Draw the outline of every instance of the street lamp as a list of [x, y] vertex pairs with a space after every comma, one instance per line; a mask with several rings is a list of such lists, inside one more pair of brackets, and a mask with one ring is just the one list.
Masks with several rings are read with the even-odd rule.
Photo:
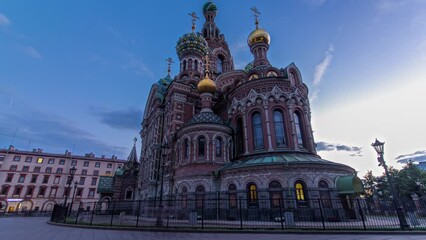
[[404, 215], [403, 210], [399, 202], [399, 199], [396, 193], [392, 176], [389, 174], [387, 165], [385, 161], [383, 156], [384, 154], [384, 142], [381, 142], [376, 139], [374, 143], [370, 145], [373, 146], [376, 151], [378, 155], [377, 159], [379, 163], [379, 166], [381, 166], [384, 168], [387, 179], [389, 183], [390, 189], [392, 196], [392, 200], [397, 213], [397, 214], [400, 224], [401, 229], [404, 230], [409, 229], [409, 224], [408, 224]]
[[71, 188], [71, 184], [74, 178], [75, 172], [76, 172], [76, 168], [74, 166], [69, 170], [69, 174], [67, 182], [68, 186], [68, 190], [66, 191], [65, 198], [63, 205], [65, 207], [67, 203], [68, 196], [70, 192]]
[[76, 191], [78, 184], [78, 183], [76, 180], [74, 183], [74, 188], [73, 192], [71, 205], [70, 209], [69, 214], [71, 214], [74, 201]]
[[164, 172], [166, 157], [167, 155], [165, 151], [169, 148], [167, 144], [163, 144], [161, 148], [163, 151], [161, 160], [161, 180], [159, 202], [159, 210], [160, 210], [156, 220], [156, 225], [157, 227], [161, 227], [163, 224], [162, 216], [163, 212], [163, 194], [164, 176]]

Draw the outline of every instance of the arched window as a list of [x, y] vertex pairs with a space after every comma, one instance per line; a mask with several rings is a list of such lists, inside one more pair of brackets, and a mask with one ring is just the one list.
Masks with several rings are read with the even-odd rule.
[[132, 200], [133, 198], [133, 188], [129, 187], [126, 189], [125, 196], [125, 200]]
[[320, 197], [322, 206], [324, 208], [331, 208], [332, 206], [331, 198], [330, 193], [329, 187], [327, 182], [323, 180], [322, 180], [318, 182], [319, 193]]
[[202, 186], [197, 186], [195, 190], [195, 196], [196, 208], [201, 209], [203, 208], [205, 195], [205, 188]]
[[294, 119], [295, 127], [296, 131], [297, 143], [299, 147], [304, 147], [305, 144], [304, 143], [303, 133], [301, 117], [299, 112], [294, 112]]
[[222, 139], [221, 137], [217, 137], [215, 140], [215, 153], [216, 157], [221, 157], [222, 155]]
[[262, 120], [261, 115], [259, 112], [255, 112], [252, 116], [252, 123], [253, 135], [254, 145], [254, 149], [261, 149], [264, 147], [263, 138]]
[[248, 198], [248, 205], [251, 206], [258, 206], [257, 185], [253, 183], [249, 183], [247, 186], [247, 191], [248, 195], [247, 200]]
[[184, 155], [185, 159], [188, 159], [189, 155], [189, 141], [190, 140], [186, 139], [184, 141], [184, 149], [185, 147], [184, 151]]
[[185, 187], [183, 187], [182, 190], [181, 203], [182, 209], [186, 209], [187, 205], [187, 188]]
[[196, 59], [194, 62], [194, 70], [197, 71], [198, 69], [198, 62]]
[[217, 58], [216, 64], [217, 66], [217, 73], [222, 73], [223, 71], [223, 63], [224, 57], [221, 55], [220, 54]]
[[271, 181], [268, 187], [268, 189], [271, 203], [271, 207], [274, 208], [279, 208], [283, 206], [282, 201], [282, 187], [280, 183], [276, 181]]
[[283, 115], [281, 111], [276, 110], [274, 111], [273, 112], [273, 117], [275, 133], [275, 138], [277, 147], [282, 147], [287, 145], [286, 141], [285, 132], [285, 127], [283, 119]]
[[306, 207], [307, 205], [305, 189], [305, 184], [301, 181], [296, 181], [294, 187], [295, 185], [296, 197], [297, 205], [300, 207]]
[[290, 72], [290, 81], [291, 85], [294, 85], [297, 79], [296, 74], [294, 72]]
[[200, 157], [204, 157], [205, 151], [205, 138], [204, 136], [200, 136], [198, 139], [198, 156]]
[[229, 207], [232, 208], [236, 208], [237, 206], [237, 193], [235, 184], [230, 184], [228, 188], [229, 203]]
[[237, 147], [237, 154], [241, 154], [244, 153], [244, 141], [243, 126], [242, 119], [240, 118], [237, 119], [236, 132], [236, 142], [235, 140]]
[[185, 59], [183, 62], [183, 71], [185, 71], [187, 67], [186, 63], [187, 64], [186, 60]]

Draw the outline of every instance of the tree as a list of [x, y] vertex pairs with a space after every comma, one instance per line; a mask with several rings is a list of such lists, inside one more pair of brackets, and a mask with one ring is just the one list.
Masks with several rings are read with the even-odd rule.
[[400, 198], [410, 198], [413, 193], [417, 194], [420, 197], [424, 195], [425, 191], [424, 186], [426, 186], [426, 172], [420, 169], [412, 162], [408, 162], [398, 174], [395, 178], [396, 186]]

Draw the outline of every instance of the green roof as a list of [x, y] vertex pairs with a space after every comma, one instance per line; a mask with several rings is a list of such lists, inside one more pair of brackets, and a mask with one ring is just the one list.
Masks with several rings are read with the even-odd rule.
[[364, 192], [364, 190], [362, 182], [357, 176], [353, 175], [349, 175], [349, 176], [339, 176], [336, 182], [336, 186], [338, 189], [338, 194], [345, 195], [352, 195], [352, 194], [356, 195], [360, 194]]
[[252, 158], [234, 161], [225, 165], [219, 169], [219, 171], [231, 169], [243, 168], [256, 166], [269, 165], [282, 165], [303, 163], [314, 164], [323, 164], [341, 166], [346, 166], [344, 165], [323, 159], [316, 155], [311, 154], [297, 153], [284, 153], [282, 154], [261, 156], [257, 156]]
[[97, 190], [98, 193], [113, 193], [114, 191], [114, 178], [111, 176], [100, 176], [99, 181], [98, 187]]

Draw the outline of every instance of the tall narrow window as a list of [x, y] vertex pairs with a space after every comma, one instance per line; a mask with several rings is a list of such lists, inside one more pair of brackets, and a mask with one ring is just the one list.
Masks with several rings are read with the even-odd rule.
[[252, 116], [252, 125], [253, 131], [254, 145], [254, 149], [262, 149], [264, 146], [263, 135], [262, 122], [261, 114], [259, 112], [255, 112]]
[[194, 62], [194, 70], [197, 71], [198, 69], [198, 62], [196, 59]]
[[181, 203], [182, 209], [186, 209], [187, 205], [187, 188], [185, 187], [183, 187], [182, 190]]
[[294, 115], [294, 119], [295, 127], [296, 131], [297, 143], [299, 147], [304, 147], [304, 143], [302, 127], [302, 123], [301, 119], [300, 114], [299, 112], [295, 112]]
[[296, 196], [296, 200], [299, 207], [305, 207], [307, 206], [305, 190], [304, 183], [301, 181], [297, 181], [294, 186], [295, 186]]
[[247, 186], [248, 200], [248, 205], [251, 206], [258, 206], [257, 186], [253, 183], [249, 183]]
[[276, 181], [272, 181], [269, 185], [268, 188], [270, 197], [271, 205], [272, 208], [278, 208], [282, 206], [282, 187], [280, 183]]
[[184, 146], [185, 150], [184, 151], [184, 156], [186, 160], [189, 156], [189, 143], [188, 139], [185, 139], [184, 142]]
[[205, 188], [202, 186], [197, 186], [195, 190], [195, 196], [196, 208], [201, 209], [203, 208], [205, 195]]
[[283, 119], [283, 115], [281, 111], [275, 110], [273, 113], [273, 117], [275, 133], [275, 138], [277, 147], [281, 147], [286, 146], [285, 128]]
[[204, 157], [205, 151], [205, 138], [204, 136], [200, 136], [198, 139], [198, 156], [200, 157]]
[[322, 207], [327, 208], [331, 208], [332, 206], [331, 198], [330, 193], [329, 187], [327, 182], [323, 180], [321, 180], [318, 184], [320, 199], [321, 199]]
[[216, 157], [221, 157], [222, 155], [222, 141], [221, 137], [217, 137], [215, 140], [215, 151]]
[[186, 65], [187, 63], [185, 59], [183, 62], [183, 71], [185, 71], [187, 66]]
[[244, 153], [244, 143], [243, 126], [242, 119], [240, 118], [237, 119], [236, 130], [236, 142], [235, 140], [237, 147], [237, 154], [241, 154]]
[[236, 208], [237, 206], [237, 195], [236, 186], [234, 184], [230, 184], [228, 188], [229, 203], [229, 207], [232, 208]]
[[223, 56], [219, 55], [217, 58], [217, 63], [216, 61], [217, 69], [217, 73], [222, 73], [223, 71]]

